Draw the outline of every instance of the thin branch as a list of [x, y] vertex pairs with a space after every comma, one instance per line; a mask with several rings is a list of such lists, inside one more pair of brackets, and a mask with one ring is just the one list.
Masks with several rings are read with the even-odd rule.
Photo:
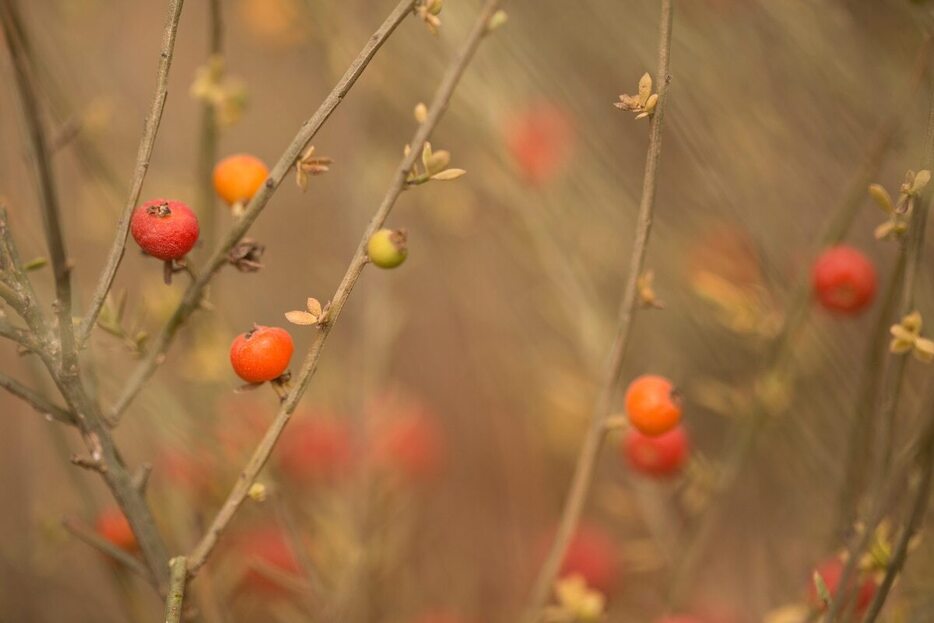
[[655, 83], [658, 87], [658, 102], [652, 116], [641, 200], [637, 217], [635, 236], [625, 285], [617, 331], [609, 356], [605, 375], [586, 436], [580, 452], [554, 541], [535, 581], [525, 613], [525, 620], [532, 621], [537, 620], [547, 600], [568, 546], [576, 529], [594, 477], [595, 467], [606, 431], [606, 421], [610, 414], [616, 396], [631, 332], [632, 323], [638, 303], [638, 280], [642, 272], [653, 220], [664, 115], [668, 98], [670, 48], [674, 6], [673, 0], [662, 0], [659, 28], [658, 61]]
[[[886, 484], [890, 481], [892, 446], [894, 439], [895, 419], [897, 415], [908, 355], [892, 353], [889, 358], [889, 364], [885, 371], [882, 400], [878, 413], [878, 423], [880, 427], [877, 444], [882, 446], [882, 454], [874, 465], [874, 478], [869, 491], [877, 500], [886, 497], [886, 491], [894, 488]], [[915, 287], [922, 257], [927, 212], [934, 196], [934, 190], [928, 185], [917, 200], [911, 220], [905, 244], [905, 271], [898, 311], [902, 316], [912, 310], [914, 303]], [[922, 168], [930, 169], [934, 163], [934, 88], [931, 89]], [[850, 556], [841, 573], [840, 586], [847, 589], [856, 570], [856, 565], [863, 548], [850, 551]], [[849, 601], [846, 589], [840, 595], [829, 608], [827, 618], [828, 623], [834, 623]], [[874, 517], [872, 521], [866, 523], [865, 530], [872, 533], [880, 520]]]
[[26, 32], [16, 27], [21, 22], [15, 0], [3, 0], [0, 10], [0, 15], [7, 48], [14, 68], [14, 77], [29, 136], [31, 149], [35, 162], [43, 224], [47, 241], [55, 281], [56, 299], [54, 306], [58, 318], [62, 369], [69, 374], [77, 374], [77, 356], [71, 310], [72, 306], [71, 296], [70, 263], [68, 259], [61, 224], [60, 210], [45, 131], [40, 116], [41, 111], [29, 62], [25, 54], [26, 42]]
[[92, 295], [87, 313], [83, 319], [77, 333], [77, 342], [79, 347], [84, 345], [92, 330], [114, 280], [116, 273], [124, 255], [131, 215], [138, 201], [149, 166], [153, 148], [160, 124], [167, 96], [169, 72], [173, 57], [177, 30], [184, 0], [170, 0], [167, 20], [163, 34], [156, 90], [150, 112], [146, 120], [143, 135], [140, 142], [130, 194], [117, 226], [116, 234], [102, 272]]
[[292, 170], [297, 160], [308, 144], [342, 101], [380, 48], [396, 28], [409, 14], [416, 0], [401, 0], [391, 14], [370, 38], [343, 76], [312, 117], [305, 121], [270, 173], [264, 184], [251, 199], [241, 217], [226, 234], [201, 271], [199, 278], [190, 284], [178, 305], [162, 330], [152, 341], [146, 356], [132, 372], [109, 415], [112, 424], [116, 424], [145, 382], [162, 362], [176, 334], [187, 319], [200, 306], [206, 288], [214, 276], [227, 262], [228, 253], [242, 238], [263, 210], [271, 197], [282, 181]]
[[183, 603], [187, 578], [187, 564], [185, 556], [179, 556], [171, 559], [170, 564], [170, 581], [168, 593], [166, 598], [165, 615], [165, 623], [180, 623], [183, 610]]
[[[881, 123], [875, 132], [861, 163], [848, 184], [839, 202], [831, 212], [818, 239], [815, 254], [845, 238], [866, 195], [866, 189], [876, 175], [889, 148], [905, 122], [901, 116], [891, 116]], [[723, 467], [714, 491], [714, 497], [722, 497], [729, 491], [740, 474], [768, 417], [768, 408], [757, 400], [750, 413], [737, 424], [730, 453], [723, 462]], [[810, 281], [806, 278], [799, 281], [788, 305], [789, 310], [768, 354], [760, 378], [780, 372], [792, 353], [796, 338], [811, 309]], [[668, 605], [677, 608], [709, 538], [718, 524], [721, 506], [711, 501], [683, 549], [683, 555], [670, 583]], [[922, 85], [930, 63], [931, 38], [926, 36], [919, 48], [909, 83], [904, 93], [895, 98], [895, 103], [915, 96]]]
[[109, 541], [75, 520], [67, 518], [62, 520], [62, 526], [71, 534], [78, 539], [109, 557], [119, 562], [129, 570], [148, 582], [153, 584], [153, 578], [148, 569], [136, 558], [124, 550], [117, 547]]
[[0, 373], [0, 387], [29, 404], [34, 410], [45, 417], [66, 424], [75, 425], [73, 414], [67, 410], [49, 401], [35, 391], [12, 378]]
[[[212, 172], [217, 159], [217, 152], [219, 129], [214, 103], [206, 101], [202, 104], [198, 150], [196, 176], [196, 183], [199, 198], [196, 206], [201, 225], [200, 242], [207, 249], [212, 249], [216, 233], [216, 199], [212, 181]], [[209, 64], [220, 58], [223, 50], [223, 14], [220, 0], [208, 0], [208, 57], [206, 62]]]
[[422, 147], [446, 110], [454, 90], [488, 29], [487, 24], [500, 5], [502, 0], [487, 0], [463, 46], [450, 64], [435, 94], [424, 122], [420, 124], [409, 144], [411, 149], [400, 163], [384, 198], [368, 225], [340, 284], [331, 300], [327, 323], [318, 328], [292, 388], [284, 400], [275, 418], [246, 465], [226, 500], [206, 532], [189, 557], [189, 571], [193, 574], [204, 565], [219, 539], [247, 495], [249, 488], [266, 462], [315, 372], [324, 344], [336, 323], [347, 300], [367, 263], [366, 246], [370, 236], [383, 225], [399, 196], [406, 186], [406, 177], [421, 155]]
[[50, 335], [46, 319], [38, 303], [31, 282], [26, 275], [9, 231], [6, 210], [0, 205], [0, 257], [5, 267], [5, 273], [16, 293], [17, 298], [22, 304], [22, 315], [37, 343], [36, 353], [42, 360], [47, 370], [69, 406], [92, 459], [106, 468], [100, 472], [134, 531], [142, 553], [158, 586], [162, 587], [168, 579], [168, 553], [155, 525], [151, 511], [136, 488], [104, 422], [99, 406], [88, 395], [78, 375], [61, 370], [54, 355], [57, 347]]
[[865, 616], [864, 623], [874, 623], [884, 605], [895, 580], [905, 564], [910, 543], [919, 530], [927, 509], [930, 497], [932, 478], [934, 474], [934, 426], [929, 424], [923, 449], [919, 456], [919, 461], [922, 472], [921, 479], [913, 502], [909, 520], [902, 532], [896, 546], [882, 582], [877, 590]]
[[37, 345], [31, 333], [27, 331], [14, 326], [5, 319], [4, 317], [0, 316], [0, 336], [9, 340], [17, 344], [22, 348], [28, 351], [33, 351], [37, 349]]

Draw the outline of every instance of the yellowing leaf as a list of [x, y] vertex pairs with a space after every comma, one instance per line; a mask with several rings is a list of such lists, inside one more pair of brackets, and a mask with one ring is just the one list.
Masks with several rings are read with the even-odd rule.
[[289, 322], [298, 325], [314, 325], [317, 321], [318, 316], [305, 311], [295, 310], [284, 313], [286, 318]]
[[894, 206], [891, 197], [884, 187], [879, 184], [875, 183], [870, 185], [868, 189], [870, 197], [877, 203], [882, 210], [889, 214], [894, 213]]
[[916, 173], [911, 187], [910, 194], [917, 195], [922, 191], [930, 181], [931, 175], [930, 171], [926, 170], [921, 170]]
[[644, 106], [652, 92], [652, 79], [649, 73], [644, 73], [642, 77], [640, 78], [638, 88], [639, 103]]
[[307, 308], [310, 313], [317, 318], [321, 316], [322, 308], [321, 303], [316, 299], [311, 297], [307, 299]]
[[431, 180], [444, 181], [449, 181], [454, 180], [466, 174], [466, 171], [462, 169], [447, 169], [431, 176]]

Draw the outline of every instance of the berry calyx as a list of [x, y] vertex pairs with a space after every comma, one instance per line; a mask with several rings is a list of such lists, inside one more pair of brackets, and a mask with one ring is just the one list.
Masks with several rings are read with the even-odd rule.
[[125, 551], [132, 553], [138, 550], [138, 544], [134, 533], [128, 521], [122, 511], [117, 506], [102, 511], [95, 522], [95, 529], [98, 534], [115, 546]]
[[657, 436], [648, 436], [635, 429], [630, 429], [626, 432], [620, 448], [622, 454], [632, 470], [647, 476], [661, 478], [672, 476], [680, 472], [687, 460], [689, 452], [689, 438], [681, 425]]
[[138, 206], [132, 213], [130, 227], [132, 236], [146, 254], [165, 261], [180, 260], [192, 249], [198, 238], [200, 230], [198, 220], [193, 211], [184, 202], [162, 199], [156, 199]]
[[249, 154], [236, 154], [226, 157], [217, 163], [214, 169], [212, 178], [215, 191], [220, 198], [237, 212], [242, 211], [243, 206], [249, 201], [265, 182], [269, 174], [268, 168], [263, 161]]
[[[844, 569], [844, 561], [839, 557], [835, 556], [820, 563], [814, 571], [820, 576], [826, 586], [831, 600], [837, 597]], [[852, 601], [855, 605], [855, 612], [858, 617], [864, 614], [872, 601], [878, 587], [874, 579], [857, 572], [853, 576], [860, 576], [858, 592], [850, 591]], [[818, 593], [815, 583], [812, 579], [808, 585], [808, 602], [819, 611], [824, 611], [827, 607]], [[856, 588], [857, 578], [853, 577], [850, 584], [851, 588]]]
[[230, 360], [236, 374], [247, 383], [257, 384], [279, 378], [287, 369], [294, 350], [294, 343], [289, 333], [281, 328], [256, 325], [252, 330], [236, 337], [231, 345]]
[[381, 229], [372, 235], [367, 244], [367, 254], [371, 262], [378, 267], [388, 269], [397, 267], [403, 263], [407, 256], [407, 236], [406, 231], [401, 229], [397, 230]]
[[627, 389], [625, 397], [625, 408], [630, 424], [637, 430], [647, 436], [656, 437], [670, 431], [679, 424], [682, 415], [681, 398], [669, 379], [657, 375], [643, 375], [632, 381]]
[[826, 250], [819, 256], [814, 265], [812, 275], [812, 283], [815, 296], [822, 306], [830, 311], [846, 314], [855, 314], [867, 308], [873, 300], [875, 294], [877, 281], [876, 272], [872, 261], [858, 249], [845, 245], [837, 245]]

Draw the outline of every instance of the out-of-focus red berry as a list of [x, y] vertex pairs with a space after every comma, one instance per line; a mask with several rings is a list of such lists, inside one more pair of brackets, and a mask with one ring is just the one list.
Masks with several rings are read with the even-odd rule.
[[436, 414], [418, 400], [399, 392], [387, 392], [372, 402], [368, 408], [370, 420], [369, 443], [369, 456], [375, 467], [393, 472], [410, 482], [424, 482], [439, 476], [444, 466], [446, 451], [445, 436]]
[[[820, 563], [815, 570], [822, 577], [832, 600], [837, 597], [838, 591], [844, 568], [844, 562], [838, 557], [834, 556]], [[877, 589], [877, 585], [873, 577], [867, 577], [857, 572], [853, 577], [851, 586], [855, 587], [859, 580], [859, 588], [855, 595], [856, 615], [862, 615], [870, 605]], [[813, 607], [821, 611], [826, 610], [826, 604], [821, 600], [813, 579], [809, 579], [808, 586], [808, 600]]]
[[600, 528], [591, 524], [581, 524], [570, 542], [559, 572], [559, 577], [564, 578], [574, 575], [580, 575], [588, 586], [606, 595], [612, 594], [618, 583], [620, 576], [619, 552], [615, 540]]
[[132, 213], [130, 227], [133, 238], [148, 255], [167, 261], [181, 259], [194, 247], [199, 235], [199, 222], [193, 211], [184, 202], [162, 199], [155, 199], [138, 206]]
[[133, 531], [127, 519], [121, 510], [115, 506], [104, 510], [99, 515], [95, 523], [95, 530], [102, 537], [117, 547], [131, 553], [138, 550], [138, 544]]
[[230, 360], [235, 372], [240, 378], [249, 383], [260, 383], [276, 379], [286, 371], [294, 351], [294, 344], [290, 334], [282, 328], [261, 326], [257, 325], [250, 331], [236, 337], [231, 345]]
[[412, 623], [466, 623], [464, 618], [460, 616], [447, 611], [433, 610], [419, 615]]
[[289, 587], [275, 576], [300, 576], [302, 572], [298, 559], [282, 530], [275, 526], [259, 526], [238, 536], [236, 544], [236, 555], [241, 556], [246, 569], [241, 585], [244, 590], [250, 591], [269, 596], [283, 595], [289, 593]]
[[207, 494], [212, 489], [211, 467], [208, 461], [197, 457], [189, 453], [172, 448], [164, 448], [155, 462], [154, 479], [163, 480], [175, 488], [197, 495]]
[[505, 143], [514, 163], [527, 181], [532, 184], [542, 184], [555, 177], [569, 161], [573, 147], [573, 133], [569, 115], [557, 106], [546, 102], [542, 102], [531, 105], [521, 112], [510, 117], [504, 130]]
[[277, 450], [277, 460], [281, 470], [292, 479], [305, 483], [332, 480], [347, 473], [352, 461], [352, 447], [350, 431], [344, 423], [326, 415], [318, 414], [309, 414], [292, 423], [279, 442]]
[[646, 435], [633, 428], [628, 430], [625, 434], [621, 445], [621, 452], [631, 468], [641, 474], [654, 477], [666, 477], [679, 473], [687, 459], [689, 451], [689, 442], [688, 437], [683, 427], [679, 425], [665, 433], [654, 437]]
[[680, 398], [670, 380], [659, 375], [643, 375], [632, 381], [626, 390], [625, 401], [626, 413], [631, 425], [645, 435], [657, 436], [671, 430], [680, 423], [682, 411]]
[[822, 306], [831, 311], [846, 314], [855, 314], [867, 308], [873, 300], [876, 290], [877, 280], [875, 268], [870, 259], [860, 251], [847, 245], [838, 245], [825, 250], [817, 259], [813, 268], [812, 279], [815, 296]]
[[412, 413], [402, 415], [380, 427], [373, 442], [373, 457], [377, 465], [396, 471], [410, 481], [424, 481], [438, 476], [443, 465], [445, 445], [443, 433], [437, 421], [431, 416], [424, 413]]

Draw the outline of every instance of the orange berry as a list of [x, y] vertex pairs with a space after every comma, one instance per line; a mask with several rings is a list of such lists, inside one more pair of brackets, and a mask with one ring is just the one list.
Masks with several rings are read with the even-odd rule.
[[647, 436], [658, 436], [671, 430], [680, 422], [682, 411], [680, 398], [673, 385], [668, 379], [655, 375], [643, 375], [631, 382], [625, 395], [625, 407], [629, 421], [634, 428]]
[[135, 552], [139, 547], [132, 529], [128, 521], [122, 511], [116, 507], [103, 510], [98, 517], [95, 524], [95, 529], [99, 535], [117, 547], [128, 552]]
[[289, 333], [281, 328], [256, 325], [253, 330], [235, 337], [230, 350], [230, 360], [235, 372], [240, 378], [249, 383], [260, 383], [273, 380], [281, 376], [287, 369], [294, 350], [294, 344]]
[[235, 154], [221, 160], [215, 167], [213, 173], [213, 182], [216, 193], [229, 205], [244, 204], [248, 202], [264, 183], [270, 173], [264, 162], [250, 154]]

